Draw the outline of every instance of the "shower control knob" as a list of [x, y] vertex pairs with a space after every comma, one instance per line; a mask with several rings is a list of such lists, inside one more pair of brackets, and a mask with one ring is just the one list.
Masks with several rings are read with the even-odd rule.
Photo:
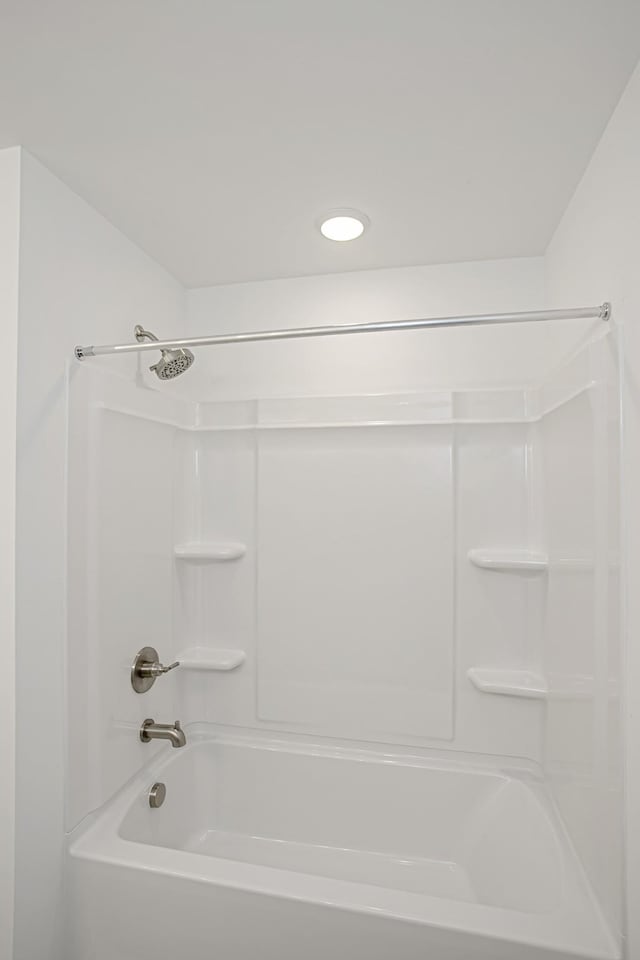
[[158, 676], [162, 675], [174, 669], [180, 665], [179, 660], [165, 666], [160, 662], [158, 653], [155, 648], [147, 646], [142, 648], [136, 656], [131, 668], [131, 683], [133, 690], [137, 693], [147, 692], [153, 685]]
[[166, 666], [158, 662], [155, 662], [147, 665], [143, 664], [140, 668], [140, 672], [143, 677], [156, 677], [166, 673], [179, 666], [179, 661], [176, 661], [171, 664]]

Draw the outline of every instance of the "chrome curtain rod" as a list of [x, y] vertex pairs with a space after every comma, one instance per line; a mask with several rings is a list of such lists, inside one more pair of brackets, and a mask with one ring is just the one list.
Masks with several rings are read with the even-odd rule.
[[487, 325], [526, 322], [542, 322], [556, 320], [597, 319], [607, 322], [612, 311], [610, 304], [606, 302], [598, 306], [580, 308], [497, 314], [488, 314], [350, 324], [224, 334], [212, 336], [149, 342], [75, 347], [75, 356], [79, 360], [102, 355], [136, 353], [161, 349], [175, 349], [260, 341], [296, 339], [364, 333], [389, 332], [400, 330], [412, 330], [436, 327], [450, 327], [470, 325]]

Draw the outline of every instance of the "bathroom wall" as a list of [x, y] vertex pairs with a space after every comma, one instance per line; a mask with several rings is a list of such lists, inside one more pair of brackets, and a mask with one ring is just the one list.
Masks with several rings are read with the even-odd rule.
[[0, 475], [0, 628], [0, 767], [2, 774], [0, 781], [0, 957], [10, 958], [13, 938], [14, 874], [15, 757], [15, 540], [16, 457], [15, 453], [17, 381], [18, 283], [18, 264], [20, 201], [20, 155], [17, 149], [0, 151], [0, 301], [0, 318], [4, 349], [3, 375], [0, 379], [0, 431], [3, 453]]
[[[621, 348], [623, 393], [622, 502], [622, 559], [624, 611], [622, 662], [622, 700], [625, 724], [626, 806], [626, 832], [625, 836], [628, 958], [635, 960], [640, 956], [640, 915], [635, 907], [640, 899], [640, 821], [636, 813], [640, 807], [640, 712], [637, 705], [640, 682], [640, 594], [636, 586], [640, 571], [640, 515], [636, 493], [640, 485], [640, 285], [638, 267], [640, 260], [640, 176], [640, 66], [631, 79], [547, 251], [545, 261], [547, 302], [554, 305], [608, 299], [613, 303], [613, 318]], [[607, 860], [607, 847], [612, 844], [610, 817], [597, 820], [601, 864]], [[600, 752], [600, 763], [608, 760], [607, 745], [600, 740], [593, 744], [593, 758]], [[618, 789], [619, 773], [612, 761], [612, 790]], [[583, 860], [592, 864], [592, 850], [582, 850]], [[583, 733], [574, 727], [577, 748], [579, 752]], [[583, 822], [573, 824], [573, 835], [580, 836]], [[585, 811], [592, 823], [596, 822], [597, 810]]]
[[[183, 331], [183, 291], [179, 284], [28, 154], [23, 152], [21, 164], [21, 226], [20, 231], [17, 510], [17, 740], [15, 960], [62, 960], [60, 940], [62, 882], [64, 733], [64, 655], [66, 612], [67, 509], [73, 513], [74, 505], [66, 500], [67, 366], [76, 342], [129, 340], [133, 324], [140, 321], [167, 333]], [[126, 359], [119, 364], [120, 375], [135, 376], [140, 364]], [[71, 701], [80, 691], [72, 687], [66, 691]]]
[[[576, 326], [561, 325], [554, 330], [528, 325], [516, 331], [487, 327], [473, 333], [463, 329], [423, 331], [217, 347], [199, 351], [197, 365], [181, 387], [198, 400], [321, 395], [349, 395], [376, 392], [408, 392], [436, 386], [480, 385], [530, 382], [544, 365], [550, 336], [554, 337], [554, 354], [560, 357], [576, 335]], [[188, 328], [193, 336], [235, 331], [352, 323], [457, 314], [525, 310], [539, 308], [543, 298], [542, 259], [520, 259], [379, 270], [212, 287], [188, 291]]]

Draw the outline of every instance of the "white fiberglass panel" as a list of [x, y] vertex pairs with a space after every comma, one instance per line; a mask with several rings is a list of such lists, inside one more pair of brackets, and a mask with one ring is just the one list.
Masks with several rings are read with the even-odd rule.
[[544, 748], [545, 772], [564, 822], [612, 927], [621, 932], [622, 824], [622, 790], [620, 712], [620, 608], [618, 518], [619, 431], [615, 375], [608, 352], [612, 344], [603, 342], [592, 348], [586, 358], [593, 368], [593, 386], [547, 416], [542, 424], [544, 500], [549, 567], [543, 655], [543, 665], [548, 687]]
[[261, 720], [290, 723], [337, 735], [370, 738], [406, 735], [449, 739], [453, 732], [453, 524], [452, 427], [374, 427], [368, 428], [272, 431], [259, 435], [258, 444], [258, 715]]
[[73, 367], [69, 384], [68, 537], [67, 672], [67, 763], [66, 818], [69, 829], [111, 796], [159, 749], [158, 744], [142, 744], [136, 732], [144, 718], [174, 719], [174, 684], [160, 683], [142, 697], [133, 692], [129, 677], [132, 660], [141, 647], [152, 644], [166, 662], [170, 662], [172, 635], [173, 542], [172, 505], [174, 482], [174, 457], [179, 455], [178, 415], [171, 400], [93, 367]]

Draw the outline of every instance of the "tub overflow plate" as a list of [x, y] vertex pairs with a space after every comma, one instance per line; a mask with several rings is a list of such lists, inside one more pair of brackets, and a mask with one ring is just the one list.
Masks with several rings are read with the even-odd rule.
[[160, 782], [157, 782], [150, 788], [148, 796], [149, 806], [153, 809], [161, 807], [166, 797], [166, 787], [164, 783]]

